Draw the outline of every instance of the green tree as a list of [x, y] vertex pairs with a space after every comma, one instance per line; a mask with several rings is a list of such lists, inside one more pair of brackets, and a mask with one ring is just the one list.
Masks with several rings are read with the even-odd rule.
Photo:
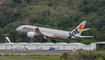
[[7, 25], [9, 23], [11, 23], [15, 21], [14, 10], [8, 7], [9, 6], [5, 6], [2, 8], [0, 8], [0, 12], [1, 10], [0, 15], [0, 26], [3, 27]]
[[46, 9], [42, 11], [42, 16], [50, 16], [51, 12], [50, 9]]
[[81, 43], [86, 44], [92, 44], [90, 43], [95, 42], [91, 39], [82, 39]]
[[26, 0], [28, 3], [32, 1], [33, 0]]
[[11, 0], [16, 3], [21, 3], [21, 0]]
[[16, 39], [20, 38], [19, 37], [19, 33], [14, 30], [12, 30], [8, 33], [11, 35], [9, 35], [11, 42], [16, 42]]
[[30, 23], [37, 23], [38, 19], [35, 17], [36, 18], [32, 18], [28, 21], [30, 21]]
[[82, 9], [83, 13], [84, 11], [87, 15], [90, 11], [91, 13], [91, 6], [87, 5], [83, 7]]
[[101, 57], [99, 57], [94, 60], [105, 60]]
[[105, 6], [104, 6], [96, 13], [100, 16], [101, 16], [105, 15]]
[[16, 17], [20, 19], [24, 19], [26, 15], [27, 16], [29, 14], [27, 10], [21, 7], [19, 7], [18, 9], [17, 7], [16, 13]]
[[16, 42], [21, 42], [23, 40], [19, 37], [20, 38], [16, 39]]
[[105, 31], [104, 30], [102, 34], [101, 35], [101, 39], [100, 37], [101, 41], [105, 41]]
[[65, 59], [63, 60], [68, 60], [70, 54], [69, 54], [66, 52], [65, 51], [62, 55], [61, 57], [60, 55], [60, 59], [62, 60]]
[[4, 42], [5, 44], [5, 37], [3, 35], [3, 31], [4, 30], [0, 29], [0, 43]]

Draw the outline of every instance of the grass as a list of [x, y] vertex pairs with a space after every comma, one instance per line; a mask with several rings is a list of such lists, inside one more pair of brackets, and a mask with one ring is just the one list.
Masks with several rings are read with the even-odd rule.
[[[60, 60], [60, 56], [65, 52], [71, 53], [71, 54], [74, 52], [70, 51], [7, 51], [7, 55], [6, 56], [5, 53], [5, 51], [0, 51], [0, 58], [0, 60]], [[20, 55], [22, 54], [27, 54], [25, 55]], [[1, 55], [2, 54], [3, 54], [5, 55]], [[12, 55], [9, 55], [10, 54]]]
[[[67, 52], [67, 55], [71, 54], [70, 55], [69, 57], [68, 55], [68, 59], [77, 60], [78, 60], [79, 57], [81, 59], [79, 60], [84, 59], [88, 59], [86, 58], [90, 59], [91, 59], [91, 58], [100, 60], [101, 59], [105, 59], [104, 55], [105, 57], [105, 50], [101, 50], [103, 51], [80, 51], [75, 53], [68, 51], [8, 51], [8, 54], [6, 55], [5, 56], [5, 51], [0, 51], [0, 53], [3, 53], [4, 55], [0, 55], [0, 60], [60, 60], [62, 55], [62, 57], [63, 57], [67, 56], [64, 54], [62, 53]], [[35, 54], [38, 52], [40, 54]], [[25, 54], [26, 55], [21, 55], [21, 54]], [[10, 54], [12, 55], [9, 55]], [[82, 58], [83, 57], [85, 58]]]
[[19, 59], [24, 60], [60, 60], [60, 58], [56, 56], [0, 56], [0, 60], [21, 60]]

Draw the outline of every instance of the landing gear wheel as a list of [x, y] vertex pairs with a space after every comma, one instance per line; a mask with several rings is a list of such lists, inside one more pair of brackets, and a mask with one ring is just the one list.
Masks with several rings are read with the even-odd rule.
[[56, 43], [56, 40], [50, 40], [54, 43]]
[[23, 33], [19, 33], [21, 34], [21, 37], [23, 37]]
[[49, 42], [45, 39], [43, 39], [43, 42]]

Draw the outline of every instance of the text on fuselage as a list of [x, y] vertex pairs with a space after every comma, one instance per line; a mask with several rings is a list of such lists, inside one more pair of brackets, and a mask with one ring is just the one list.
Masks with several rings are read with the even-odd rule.
[[23, 30], [33, 31], [34, 29], [33, 28], [25, 27], [24, 26]]
[[71, 33], [69, 33], [69, 38], [68, 36], [69, 40], [72, 36], [74, 36], [78, 33], [80, 32], [76, 29]]

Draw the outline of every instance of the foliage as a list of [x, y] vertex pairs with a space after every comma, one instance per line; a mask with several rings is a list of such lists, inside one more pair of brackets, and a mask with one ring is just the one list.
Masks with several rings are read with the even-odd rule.
[[[2, 7], [4, 8], [0, 8], [0, 12], [1, 10], [0, 15], [0, 27], [4, 27], [5, 26], [9, 23], [11, 23], [15, 21], [15, 17], [14, 13], [15, 13], [13, 9], [12, 9], [7, 6]], [[8, 9], [8, 10], [7, 11], [7, 9]]]
[[86, 40], [82, 40], [81, 43], [88, 44], [92, 44], [90, 43], [95, 42], [91, 39], [84, 39]]
[[32, 1], [33, 0], [12, 0], [13, 2], [18, 3], [22, 3], [22, 1], [27, 2], [28, 2], [28, 3]]
[[37, 23], [38, 19], [35, 17], [32, 19], [30, 19], [30, 23]]
[[96, 13], [100, 16], [101, 16], [105, 15], [105, 6], [104, 6]]
[[65, 51], [62, 55], [61, 57], [60, 55], [60, 59], [63, 60], [68, 60], [69, 54], [66, 52]]
[[[64, 54], [62, 54], [62, 56], [69, 56], [63, 59], [63, 60], [105, 60], [104, 54], [105, 55], [105, 53], [101, 52], [99, 54], [97, 51], [86, 51], [86, 52], [79, 52], [78, 54], [72, 54], [72, 55], [70, 55], [67, 52], [66, 55], [64, 55], [65, 53]], [[68, 55], [67, 54], [68, 54]], [[61, 60], [62, 60], [62, 59]]]
[[91, 13], [91, 7], [88, 5], [87, 5], [83, 7], [82, 11], [86, 13], [87, 15], [90, 11]]
[[97, 45], [96, 48], [97, 51], [100, 51], [105, 50], [105, 45], [99, 46], [101, 45]]
[[3, 35], [3, 31], [4, 30], [0, 29], [0, 35], [1, 33], [0, 37], [0, 41], [1, 39], [0, 43], [3, 43], [1, 42], [5, 43], [5, 37]]
[[19, 37], [16, 41], [16, 43], [18, 43], [22, 41], [21, 37], [20, 39]]
[[50, 0], [47, 5], [51, 7], [51, 6], [56, 5], [57, 7], [58, 3], [57, 2], [52, 0], [53, 1]]
[[46, 16], [46, 15], [50, 16], [50, 10], [48, 9], [42, 11], [42, 16]]
[[21, 0], [11, 0], [16, 3], [21, 3]]
[[26, 0], [28, 3], [32, 1], [33, 0]]

